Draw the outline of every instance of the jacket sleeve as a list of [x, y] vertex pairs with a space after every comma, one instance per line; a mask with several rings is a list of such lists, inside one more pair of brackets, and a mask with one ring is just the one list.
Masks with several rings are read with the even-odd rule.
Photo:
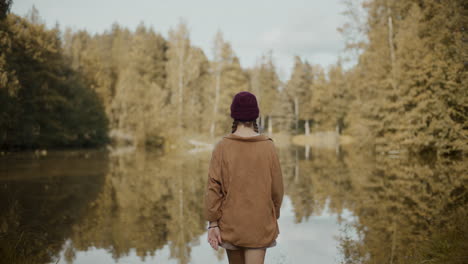
[[282, 172], [279, 159], [277, 153], [277, 152], [273, 144], [272, 157], [272, 171], [271, 169], [272, 184], [271, 188], [272, 198], [274, 204], [276, 216], [277, 220], [280, 216], [280, 208], [282, 203], [284, 192], [284, 190]]
[[205, 195], [204, 208], [205, 219], [208, 221], [217, 221], [221, 216], [221, 206], [224, 199], [224, 195], [222, 183], [222, 160], [220, 148], [218, 142], [212, 152], [211, 160], [209, 165], [208, 176]]

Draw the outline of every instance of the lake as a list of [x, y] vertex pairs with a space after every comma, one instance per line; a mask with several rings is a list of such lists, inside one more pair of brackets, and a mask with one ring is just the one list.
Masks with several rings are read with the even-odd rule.
[[[0, 258], [10, 263], [228, 263], [224, 250], [212, 250], [206, 240], [206, 223], [203, 219], [203, 201], [209, 161], [212, 152], [175, 152], [167, 154], [144, 151], [114, 153], [96, 150], [50, 151], [46, 154], [28, 152], [0, 155]], [[408, 157], [368, 155], [351, 147], [330, 150], [289, 146], [278, 149], [284, 177], [285, 196], [279, 221], [280, 233], [277, 246], [268, 250], [265, 263], [414, 263], [430, 253], [442, 251], [449, 245], [455, 260], [464, 261], [468, 259], [462, 248], [466, 246], [468, 186], [466, 161], [461, 160], [419, 159]]]

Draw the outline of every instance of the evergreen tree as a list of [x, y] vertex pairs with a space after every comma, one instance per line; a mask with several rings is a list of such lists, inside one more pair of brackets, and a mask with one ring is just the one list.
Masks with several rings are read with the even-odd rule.
[[[438, 155], [457, 155], [466, 151], [466, 144], [461, 143], [467, 138], [466, 117], [466, 91], [462, 84], [466, 77], [461, 59], [463, 50], [461, 45], [464, 32], [461, 28], [466, 18], [462, 13], [463, 8], [460, 1], [436, 1], [428, 0], [423, 2], [411, 1], [395, 1], [390, 3], [385, 1], [372, 1], [368, 3], [368, 41], [360, 57], [359, 62], [347, 77], [356, 87], [350, 87], [354, 94], [354, 102], [350, 105], [353, 110], [346, 118], [346, 122], [358, 138], [364, 135], [372, 140], [367, 142], [372, 146], [375, 142], [377, 152], [398, 153], [409, 151], [413, 153], [430, 153]], [[443, 20], [450, 17], [448, 21]]]
[[352, 99], [349, 90], [349, 85], [347, 84], [345, 75], [340, 62], [330, 68], [328, 74], [328, 89], [330, 92], [330, 100], [331, 102], [329, 112], [331, 118], [332, 126], [335, 126], [338, 133], [341, 133], [345, 125], [344, 121], [347, 113], [349, 110], [348, 104]]
[[2, 111], [1, 130], [1, 148], [17, 148], [97, 146], [107, 142], [107, 121], [100, 102], [95, 98], [94, 94], [81, 80], [81, 76], [70, 68], [67, 61], [63, 55], [58, 29], [47, 30], [34, 7], [28, 16], [28, 20], [11, 14], [2, 23], [2, 43], [6, 49], [2, 49], [2, 85], [1, 89]]
[[293, 100], [292, 104], [294, 105], [295, 119], [295, 128], [297, 134], [299, 127], [299, 119], [305, 120], [305, 133], [308, 134], [309, 132], [309, 119], [311, 118], [311, 114], [309, 106], [309, 102], [311, 97], [312, 91], [311, 89], [313, 81], [312, 70], [311, 66], [306, 62], [302, 62], [300, 57], [296, 56], [293, 70], [290, 79], [286, 85], [286, 89], [288, 93], [289, 93]]
[[0, 3], [0, 20], [3, 20], [7, 16], [10, 11], [11, 6], [12, 4], [12, 0], [1, 0]]
[[[211, 68], [213, 88], [212, 103], [213, 106], [210, 133], [211, 137], [213, 137], [219, 133], [226, 133], [232, 119], [229, 115], [225, 114], [230, 112], [230, 105], [235, 94], [241, 91], [248, 90], [248, 79], [240, 64], [239, 60], [235, 55], [229, 43], [224, 40], [221, 32], [219, 32], [215, 35], [213, 50], [213, 60], [211, 64]], [[223, 124], [222, 129], [217, 129], [217, 123]]]
[[164, 88], [165, 80], [165, 66], [166, 60], [165, 56], [166, 42], [161, 36], [155, 33], [152, 29], [148, 29], [141, 23], [132, 37], [132, 42], [129, 57], [130, 64], [120, 74], [116, 87], [116, 94], [112, 101], [112, 111], [116, 126], [115, 129], [125, 134], [133, 135], [136, 146], [141, 146], [161, 144], [157, 138], [162, 136], [162, 127], [164, 127], [164, 121], [167, 92]]
[[188, 74], [189, 81], [187, 84], [187, 90], [186, 94], [187, 102], [185, 107], [187, 112], [183, 117], [184, 124], [190, 124], [190, 129], [186, 131], [190, 134], [195, 133], [206, 133], [208, 129], [207, 125], [211, 123], [205, 120], [206, 116], [203, 115], [204, 110], [211, 109], [211, 105], [204, 94], [208, 94], [212, 87], [210, 87], [210, 80], [211, 78], [209, 70], [210, 67], [208, 59], [202, 49], [196, 47], [192, 47], [191, 50], [192, 55], [190, 67], [192, 68], [189, 76]]
[[311, 89], [313, 92], [309, 102], [310, 104], [310, 110], [312, 114], [314, 131], [329, 131], [333, 129], [334, 122], [333, 121], [331, 109], [334, 103], [331, 99], [331, 91], [329, 91], [330, 87], [327, 82], [327, 78], [325, 70], [318, 65], [315, 66], [313, 71], [314, 81], [311, 87]]
[[194, 57], [194, 52], [190, 43], [188, 25], [183, 21], [180, 22], [176, 29], [170, 30], [169, 35], [168, 61], [166, 70], [167, 72], [167, 87], [170, 89], [171, 103], [175, 108], [175, 116], [172, 117], [175, 122], [174, 127], [185, 128], [185, 125], [183, 119], [184, 114], [187, 113], [184, 109], [184, 105], [188, 99], [185, 93], [186, 93], [188, 83], [192, 81], [198, 70], [194, 65], [193, 61]]
[[269, 127], [272, 128], [273, 126], [273, 120], [272, 116], [274, 113], [275, 101], [278, 97], [279, 89], [280, 85], [280, 81], [276, 71], [276, 68], [273, 62], [273, 56], [272, 51], [261, 57], [259, 65], [254, 68], [251, 72], [250, 83], [252, 92], [256, 95], [260, 110], [259, 118], [260, 118], [259, 126], [261, 130], [264, 130], [266, 122], [267, 116], [269, 121]]

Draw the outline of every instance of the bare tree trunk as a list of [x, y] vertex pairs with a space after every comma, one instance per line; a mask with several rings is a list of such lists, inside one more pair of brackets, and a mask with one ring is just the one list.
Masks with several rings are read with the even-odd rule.
[[299, 177], [299, 164], [298, 151], [296, 148], [295, 155], [295, 164], [294, 177], [294, 181], [297, 182]]
[[272, 131], [273, 123], [272, 125], [273, 120], [271, 114], [268, 119], [268, 134], [271, 135], [272, 135]]
[[390, 260], [390, 264], [393, 264], [395, 248], [396, 248], [396, 237], [397, 229], [396, 224], [394, 219], [393, 221], [393, 225], [392, 240], [391, 253]]
[[339, 154], [340, 150], [340, 129], [339, 124], [336, 125], [335, 138], [335, 146], [336, 146], [335, 150], [337, 155]]
[[183, 112], [184, 94], [184, 90], [187, 80], [185, 73], [186, 69], [186, 65], [190, 65], [191, 55], [190, 49], [187, 55], [186, 48], [186, 43], [183, 42], [179, 44], [178, 60], [179, 58], [178, 77], [178, 124], [179, 128], [183, 128]]
[[390, 51], [390, 55], [392, 66], [394, 66], [395, 59], [395, 55], [393, 39], [393, 24], [391, 15], [389, 15], [388, 18], [388, 39]]
[[305, 159], [308, 160], [309, 160], [310, 149], [310, 145], [308, 143], [305, 147]]
[[390, 10], [387, 6], [388, 22], [388, 43], [390, 52], [391, 68], [391, 77], [392, 75], [391, 84], [393, 89], [397, 88], [396, 87], [395, 80], [395, 74], [394, 70], [395, 66], [395, 54], [393, 36], [393, 23], [390, 11]]
[[210, 132], [211, 138], [214, 138], [214, 136], [216, 128], [216, 121], [218, 110], [219, 98], [220, 88], [220, 84], [221, 66], [219, 65], [218, 64], [216, 72], [215, 91], [215, 99], [213, 113], [213, 117], [211, 125]]
[[218, 112], [220, 98], [221, 82], [221, 74], [223, 65], [222, 52], [223, 47], [224, 43], [223, 36], [221, 32], [222, 31], [218, 31], [215, 36], [213, 46], [213, 57], [215, 80], [215, 92], [213, 110], [213, 117], [211, 123], [210, 132], [211, 138], [214, 138], [216, 131], [216, 127]]
[[310, 135], [310, 130], [309, 121], [308, 118], [305, 122], [304, 126], [305, 128], [305, 135], [308, 136]]
[[178, 127], [181, 128], [182, 128], [182, 114], [183, 96], [183, 61], [180, 61], [179, 67], [178, 80]]
[[263, 115], [261, 115], [260, 122], [260, 130], [263, 131], [264, 131], [265, 116]]
[[[146, 134], [145, 123], [147, 122], [138, 122], [137, 124], [136, 135], [137, 147], [145, 147], [146, 143]], [[143, 109], [141, 109], [141, 106], [139, 106], [137, 111], [139, 116], [144, 116]]]
[[298, 133], [299, 119], [299, 107], [298, 98], [297, 95], [294, 99], [295, 115], [295, 124], [296, 134]]
[[[391, 11], [387, 3], [387, 9], [388, 21], [387, 26], [388, 24], [388, 43], [390, 52], [391, 68], [391, 78], [390, 82], [393, 90], [394, 92], [397, 88], [397, 82], [395, 64], [396, 60], [395, 53], [393, 37], [393, 22], [391, 14]], [[398, 152], [401, 149], [400, 144], [400, 142], [397, 142], [397, 144]]]

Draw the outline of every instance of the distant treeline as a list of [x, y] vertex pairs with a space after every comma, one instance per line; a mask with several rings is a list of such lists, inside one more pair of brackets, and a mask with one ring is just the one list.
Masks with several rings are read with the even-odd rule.
[[462, 0], [385, 1], [366, 1], [364, 7], [346, 0], [348, 21], [341, 30], [346, 39], [350, 53], [357, 53], [357, 64], [350, 69], [344, 70], [341, 61], [326, 70], [297, 56], [290, 80], [283, 82], [279, 79], [271, 52], [263, 55], [255, 67], [243, 69], [231, 46], [219, 32], [214, 38], [210, 61], [201, 49], [192, 45], [186, 23], [182, 21], [165, 38], [152, 28], [142, 24], [132, 31], [115, 24], [108, 31], [92, 35], [85, 31], [46, 29], [34, 8], [26, 19], [10, 14], [2, 22], [0, 65], [1, 74], [0, 85], [2, 116], [0, 127], [2, 146], [50, 146], [105, 143], [108, 134], [114, 142], [142, 146], [158, 146], [188, 134], [209, 135], [214, 138], [230, 131], [229, 105], [235, 93], [246, 89], [256, 94], [260, 104], [259, 126], [268, 132], [305, 133], [317, 131], [332, 130], [351, 135], [363, 146], [380, 153], [410, 153], [444, 155], [458, 155], [466, 153], [468, 104], [466, 93], [465, 46], [467, 17]]

